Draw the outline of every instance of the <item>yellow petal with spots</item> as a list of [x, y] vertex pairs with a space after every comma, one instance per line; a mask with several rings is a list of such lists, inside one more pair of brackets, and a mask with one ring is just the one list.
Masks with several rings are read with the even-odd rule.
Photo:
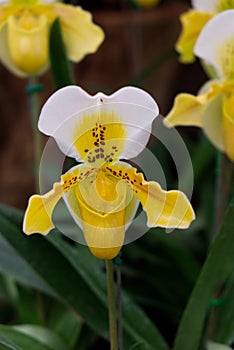
[[136, 196], [140, 201], [148, 217], [147, 225], [150, 227], [154, 227], [158, 226], [168, 228], [187, 228], [195, 218], [195, 214], [189, 201], [183, 193], [179, 191], [166, 191], [162, 190], [159, 184], [155, 182], [147, 182], [141, 173], [137, 173], [136, 168], [129, 168], [119, 164], [118, 165], [107, 167], [107, 170], [116, 177], [125, 181], [133, 190]]
[[76, 170], [72, 173], [67, 173], [61, 177], [61, 183], [55, 183], [52, 190], [47, 193], [43, 195], [33, 195], [29, 200], [28, 206], [25, 213], [23, 226], [23, 230], [27, 235], [34, 233], [48, 234], [50, 230], [54, 228], [54, 225], [52, 221], [52, 217], [53, 211], [57, 203], [61, 198], [64, 194], [64, 193], [77, 184], [78, 180], [78, 170]]
[[209, 21], [212, 16], [212, 14], [200, 12], [195, 10], [191, 10], [181, 15], [180, 19], [182, 24], [182, 31], [180, 36], [176, 44], [176, 49], [180, 55], [180, 61], [184, 63], [191, 63], [196, 59], [193, 52], [194, 46], [199, 35], [205, 24]]
[[99, 167], [106, 163], [111, 163], [117, 160], [123, 149], [126, 137], [126, 131], [123, 124], [121, 122], [121, 116], [116, 115], [116, 114], [103, 111], [91, 114], [84, 114], [77, 124], [74, 131], [74, 145], [84, 162], [92, 166]]
[[223, 135], [225, 150], [226, 153], [231, 160], [234, 161], [234, 95], [233, 93], [229, 96], [224, 96], [223, 99]]

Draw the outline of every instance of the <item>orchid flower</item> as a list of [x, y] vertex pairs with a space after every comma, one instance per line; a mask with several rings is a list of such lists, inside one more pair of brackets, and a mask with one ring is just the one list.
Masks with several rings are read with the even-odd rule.
[[227, 10], [234, 8], [234, 0], [191, 0], [191, 2], [193, 9], [190, 10], [184, 13], [180, 16], [182, 27], [182, 31], [178, 40], [176, 44], [176, 49], [180, 55], [180, 61], [183, 63], [192, 63], [195, 59], [194, 52], [194, 46], [201, 31], [208, 21], [214, 16], [218, 13]]
[[42, 73], [48, 65], [49, 55], [49, 34], [50, 26], [56, 18], [60, 19], [63, 38], [68, 57], [71, 61], [78, 62], [87, 54], [95, 52], [103, 40], [104, 36], [102, 29], [92, 23], [91, 17], [90, 13], [81, 9], [82, 8], [55, 2], [45, 2], [38, 0], [13, 0], [5, 1], [1, 0], [0, 9], [0, 59], [5, 66], [13, 73], [21, 77]]
[[234, 161], [234, 10], [228, 10], [217, 15], [209, 21], [202, 31], [197, 41], [195, 48], [195, 54], [214, 68], [219, 79], [210, 81], [204, 85], [197, 96], [183, 93], [178, 95], [175, 100], [174, 106], [164, 121], [166, 125], [170, 127], [178, 125], [184, 125], [197, 126], [202, 128], [212, 143], [220, 150], [226, 153], [231, 160]]
[[52, 213], [57, 203], [62, 197], [76, 223], [82, 228], [86, 242], [93, 254], [100, 258], [111, 259], [116, 256], [124, 243], [125, 231], [133, 219], [140, 201], [148, 217], [147, 225], [150, 227], [187, 228], [194, 218], [194, 212], [186, 196], [180, 190], [164, 191], [157, 182], [147, 182], [142, 174], [129, 164], [119, 160], [132, 158], [139, 154], [146, 146], [151, 132], [151, 124], [158, 114], [158, 106], [151, 96], [138, 88], [126, 87], [109, 96], [102, 93], [91, 96], [79, 87], [75, 86], [69, 86], [59, 90], [51, 96], [44, 106], [39, 119], [39, 130], [54, 138], [62, 152], [66, 155], [75, 158], [80, 164], [72, 168], [62, 176], [60, 182], [55, 183], [52, 190], [43, 195], [33, 195], [30, 199], [25, 215], [23, 229], [26, 234], [36, 233], [47, 234], [54, 226], [52, 219]]

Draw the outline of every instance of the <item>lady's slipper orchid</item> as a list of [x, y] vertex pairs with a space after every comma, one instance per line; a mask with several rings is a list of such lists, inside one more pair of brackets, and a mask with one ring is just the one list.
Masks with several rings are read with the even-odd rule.
[[207, 82], [200, 92], [197, 97], [189, 94], [181, 94], [176, 97], [174, 105], [172, 109], [165, 120], [165, 124], [170, 127], [178, 125], [189, 125], [202, 127], [204, 131], [210, 140], [217, 148], [226, 153], [231, 160], [234, 161], [234, 67], [234, 10], [229, 10], [219, 14], [209, 21], [202, 31], [197, 41], [195, 48], [195, 53], [207, 63], [213, 66], [220, 80]]
[[39, 129], [44, 133], [53, 137], [62, 151], [67, 155], [83, 163], [74, 167], [61, 177], [61, 181], [54, 184], [53, 189], [44, 195], [34, 195], [30, 198], [28, 207], [25, 214], [23, 229], [26, 234], [37, 233], [47, 234], [54, 226], [52, 219], [52, 211], [62, 196], [68, 208], [75, 221], [83, 230], [86, 242], [93, 254], [100, 258], [112, 259], [117, 255], [124, 242], [126, 228], [131, 224], [140, 200], [147, 215], [149, 227], [187, 228], [194, 218], [194, 212], [186, 196], [181, 191], [163, 191], [157, 182], [147, 182], [142, 174], [133, 167], [119, 159], [128, 159], [136, 156], [145, 148], [150, 135], [152, 122], [158, 114], [158, 109], [157, 105], [150, 95], [140, 89], [132, 87], [126, 87], [109, 96], [99, 93], [94, 96], [89, 95], [79, 87], [71, 86], [61, 89], [51, 96], [44, 106], [39, 119]]
[[209, 139], [220, 151], [225, 152], [232, 161], [234, 161], [234, 85], [234, 81], [230, 82], [222, 82], [210, 81], [201, 89], [201, 93], [197, 96], [195, 96], [185, 93], [180, 94], [176, 97], [173, 108], [164, 120], [165, 125], [169, 127], [178, 126], [194, 126], [201, 127]]
[[201, 31], [208, 21], [214, 16], [218, 13], [227, 10], [234, 8], [234, 0], [193, 0], [191, 1], [193, 9], [190, 10], [184, 13], [180, 16], [182, 27], [182, 31], [178, 40], [176, 44], [176, 49], [180, 55], [180, 61], [183, 63], [192, 63], [195, 59], [194, 52], [194, 46]]
[[95, 52], [103, 40], [104, 36], [102, 29], [92, 23], [91, 17], [90, 13], [83, 10], [81, 8], [54, 2], [43, 2], [39, 0], [10, 0], [8, 1], [1, 1], [0, 10], [0, 60], [10, 71], [19, 76], [24, 77], [31, 75], [43, 73], [48, 64], [49, 56], [49, 31], [51, 23], [58, 17], [61, 23], [62, 34], [68, 57], [72, 61], [77, 62], [81, 60], [86, 54]]
[[198, 39], [194, 49], [195, 55], [199, 57], [205, 61], [205, 62], [214, 67], [217, 77], [226, 80], [234, 80], [234, 10], [229, 10], [221, 13], [212, 18], [203, 29]]

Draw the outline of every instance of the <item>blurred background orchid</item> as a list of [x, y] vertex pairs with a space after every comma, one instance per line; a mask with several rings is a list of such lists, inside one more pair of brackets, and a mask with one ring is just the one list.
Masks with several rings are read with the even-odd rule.
[[218, 13], [229, 9], [233, 9], [234, 5], [233, 1], [223, 0], [192, 0], [191, 2], [192, 8], [180, 16], [182, 27], [181, 33], [179, 38], [176, 44], [176, 49], [180, 55], [180, 61], [184, 63], [190, 63], [194, 62], [195, 58], [194, 51], [194, 46], [201, 31], [207, 22], [214, 16]]
[[196, 97], [188, 94], [180, 94], [176, 97], [174, 106], [168, 115], [165, 120], [166, 125], [170, 127], [178, 125], [188, 125], [201, 127], [204, 131], [212, 143], [221, 151], [226, 153], [230, 160], [234, 161], [234, 144], [233, 140], [234, 124], [234, 111], [233, 107], [234, 95], [234, 62], [233, 58], [234, 48], [234, 10], [227, 10], [215, 16], [205, 25], [198, 38], [194, 50], [195, 55], [203, 60], [205, 65], [212, 67], [216, 79], [208, 82], [202, 87]]
[[79, 62], [85, 55], [95, 52], [105, 37], [101, 28], [93, 24], [90, 13], [81, 8], [56, 2], [41, 2], [37, 0], [13, 0], [8, 2], [2, 2], [0, 6], [0, 59], [5, 66], [13, 73], [22, 77], [41, 74], [48, 67], [49, 61], [49, 33], [51, 24], [56, 18], [60, 18], [63, 40], [65, 45], [68, 58], [74, 62]]

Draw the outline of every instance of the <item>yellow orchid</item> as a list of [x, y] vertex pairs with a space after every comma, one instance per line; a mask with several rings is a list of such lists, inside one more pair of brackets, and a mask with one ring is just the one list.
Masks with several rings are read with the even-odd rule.
[[209, 20], [218, 13], [227, 10], [234, 8], [234, 0], [193, 0], [191, 1], [193, 9], [186, 12], [181, 15], [180, 18], [182, 26], [182, 30], [178, 40], [176, 44], [176, 49], [180, 55], [180, 61], [183, 63], [190, 63], [194, 62], [195, 58], [193, 50], [200, 32]]
[[234, 161], [234, 82], [219, 82], [211, 81], [204, 86], [201, 91], [205, 90], [197, 96], [184, 93], [178, 95], [175, 100], [173, 108], [164, 120], [164, 122], [167, 127], [180, 126], [194, 126], [201, 127], [211, 142], [220, 150], [226, 153], [231, 160]]
[[111, 259], [116, 256], [124, 243], [125, 231], [132, 221], [134, 217], [140, 201], [148, 217], [147, 225], [150, 227], [187, 228], [194, 219], [194, 212], [186, 196], [180, 190], [164, 191], [157, 182], [147, 182], [142, 174], [129, 164], [119, 160], [132, 158], [138, 155], [145, 147], [150, 136], [152, 123], [158, 114], [158, 108], [156, 103], [149, 94], [140, 89], [132, 87], [124, 87], [109, 97], [102, 93], [91, 96], [77, 86], [69, 86], [59, 90], [49, 98], [42, 110], [39, 120], [39, 130], [46, 134], [53, 137], [64, 154], [73, 158], [82, 163], [72, 168], [65, 174], [61, 176], [61, 181], [55, 183], [52, 190], [43, 195], [34, 195], [30, 198], [23, 225], [23, 229], [26, 234], [36, 233], [47, 234], [54, 226], [52, 219], [52, 213], [57, 203], [62, 197], [76, 223], [82, 228], [86, 242], [93, 254], [100, 258]]
[[188, 94], [180, 94], [176, 97], [174, 105], [172, 109], [163, 122], [169, 127], [180, 125], [188, 125], [201, 127], [204, 131], [210, 140], [217, 148], [226, 153], [231, 160], [234, 161], [234, 10], [228, 10], [217, 15], [211, 19], [204, 28], [199, 36], [194, 50], [196, 55], [213, 67], [219, 80], [208, 82], [200, 91], [199, 96], [195, 96]]
[[81, 8], [54, 2], [45, 2], [38, 0], [10, 0], [0, 4], [0, 59], [5, 66], [12, 72], [21, 77], [42, 73], [47, 68], [49, 57], [49, 50], [48, 46], [50, 25], [56, 18], [60, 18], [63, 38], [68, 57], [72, 61], [77, 62], [81, 60], [86, 54], [95, 52], [103, 40], [104, 36], [102, 29], [96, 25], [93, 24], [90, 13], [81, 9]]

